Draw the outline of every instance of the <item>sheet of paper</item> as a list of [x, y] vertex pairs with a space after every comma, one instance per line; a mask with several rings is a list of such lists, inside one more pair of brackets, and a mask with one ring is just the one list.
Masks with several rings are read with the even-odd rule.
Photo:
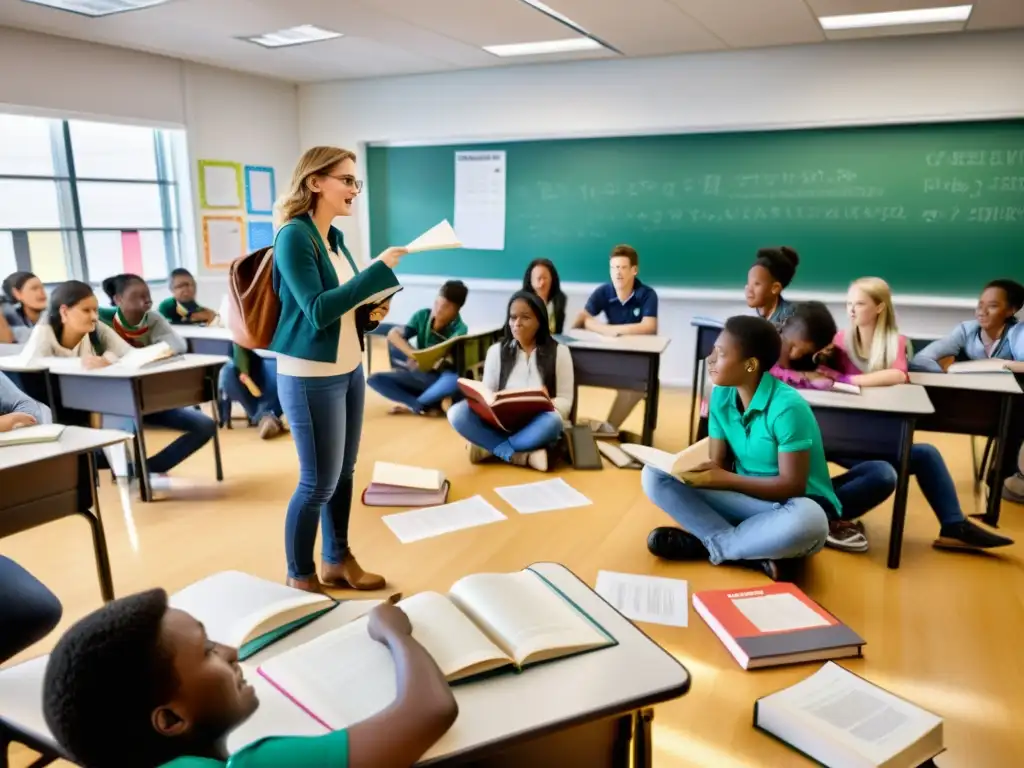
[[520, 514], [530, 514], [592, 505], [592, 501], [560, 478], [521, 485], [498, 488], [494, 491]]
[[274, 201], [274, 171], [270, 168], [247, 166], [245, 170], [248, 195], [247, 208], [249, 213], [260, 214], [266, 214], [272, 212]]
[[781, 632], [829, 625], [828, 621], [792, 594], [776, 594], [746, 598], [734, 599], [732, 604], [761, 632]]
[[236, 164], [207, 164], [200, 161], [200, 171], [203, 175], [204, 207], [217, 208], [241, 208], [243, 204], [240, 198], [240, 167]]
[[204, 217], [203, 221], [204, 243], [204, 255], [207, 266], [226, 266], [236, 259], [244, 255], [244, 237], [242, 219], [238, 217]]
[[595, 591], [627, 618], [636, 621], [679, 627], [688, 627], [688, 582], [684, 580], [604, 571], [598, 573]]
[[398, 538], [402, 543], [409, 543], [455, 531], [505, 520], [508, 518], [479, 495], [468, 499], [444, 505], [384, 516], [382, 520]]
[[505, 243], [506, 195], [506, 151], [456, 151], [455, 156], [455, 194], [454, 209], [455, 227], [465, 248], [484, 250], [504, 250]]
[[449, 222], [445, 219], [415, 239], [406, 246], [407, 250], [412, 253], [434, 250], [461, 248], [462, 244]]

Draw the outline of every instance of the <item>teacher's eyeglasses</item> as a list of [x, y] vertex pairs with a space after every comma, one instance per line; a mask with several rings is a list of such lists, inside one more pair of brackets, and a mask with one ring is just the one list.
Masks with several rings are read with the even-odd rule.
[[364, 184], [363, 180], [359, 180], [350, 175], [343, 175], [339, 176], [328, 174], [324, 174], [327, 176], [340, 181], [349, 187], [354, 189], [358, 192], [362, 190]]

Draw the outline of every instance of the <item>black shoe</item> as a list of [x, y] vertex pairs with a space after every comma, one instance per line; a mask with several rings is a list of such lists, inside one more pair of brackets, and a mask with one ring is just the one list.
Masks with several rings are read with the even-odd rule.
[[757, 560], [724, 561], [722, 565], [730, 565], [756, 571], [763, 574], [775, 582], [795, 582], [799, 576], [807, 558], [797, 557], [778, 560], [763, 559]]
[[957, 523], [942, 525], [939, 538], [933, 543], [934, 548], [954, 550], [976, 550], [989, 549], [1014, 544], [1013, 540], [986, 530], [966, 520]]
[[647, 546], [652, 554], [663, 559], [677, 561], [693, 561], [708, 560], [709, 552], [699, 539], [691, 534], [678, 528], [670, 527], [660, 527], [651, 531], [648, 537]]

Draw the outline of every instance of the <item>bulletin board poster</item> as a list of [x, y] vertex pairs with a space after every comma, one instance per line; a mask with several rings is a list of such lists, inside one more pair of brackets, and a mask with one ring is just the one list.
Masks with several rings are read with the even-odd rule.
[[246, 208], [248, 214], [269, 216], [273, 214], [273, 205], [276, 198], [276, 185], [274, 168], [266, 166], [246, 165], [244, 169]]
[[232, 162], [215, 160], [198, 160], [200, 204], [201, 209], [243, 209], [243, 193], [242, 170], [240, 164]]
[[203, 216], [202, 224], [204, 264], [208, 269], [227, 269], [231, 263], [246, 253], [245, 223], [241, 216]]

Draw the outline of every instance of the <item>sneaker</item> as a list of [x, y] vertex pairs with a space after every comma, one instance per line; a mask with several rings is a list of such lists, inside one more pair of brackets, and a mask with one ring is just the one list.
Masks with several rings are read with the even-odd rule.
[[765, 559], [755, 560], [725, 561], [721, 565], [730, 565], [743, 568], [761, 573], [776, 582], [795, 582], [803, 569], [806, 559], [802, 557], [795, 557], [778, 560]]
[[272, 414], [267, 413], [259, 420], [259, 437], [263, 440], [269, 440], [279, 435], [282, 431], [282, 427], [278, 419]]
[[1018, 472], [1005, 480], [1002, 494], [1002, 498], [1013, 503], [1024, 504], [1024, 475]]
[[681, 529], [672, 527], [658, 527], [651, 531], [647, 540], [647, 547], [651, 554], [663, 559], [677, 561], [700, 561], [709, 559], [709, 552], [697, 537]]
[[547, 472], [549, 466], [548, 455], [546, 449], [539, 449], [529, 452], [518, 452], [513, 454], [509, 459], [509, 463], [515, 466], [528, 467], [541, 472]]
[[842, 521], [830, 521], [828, 535], [826, 539], [826, 546], [843, 551], [860, 552], [868, 551], [868, 542], [865, 536], [853, 523]]
[[944, 525], [941, 528], [939, 537], [933, 543], [933, 547], [941, 549], [956, 550], [979, 550], [988, 549], [1010, 545], [1014, 543], [1011, 539], [991, 532], [966, 520], [957, 523]]
[[469, 460], [471, 464], [480, 464], [486, 461], [491, 457], [490, 453], [481, 447], [471, 443], [467, 444], [469, 455]]

